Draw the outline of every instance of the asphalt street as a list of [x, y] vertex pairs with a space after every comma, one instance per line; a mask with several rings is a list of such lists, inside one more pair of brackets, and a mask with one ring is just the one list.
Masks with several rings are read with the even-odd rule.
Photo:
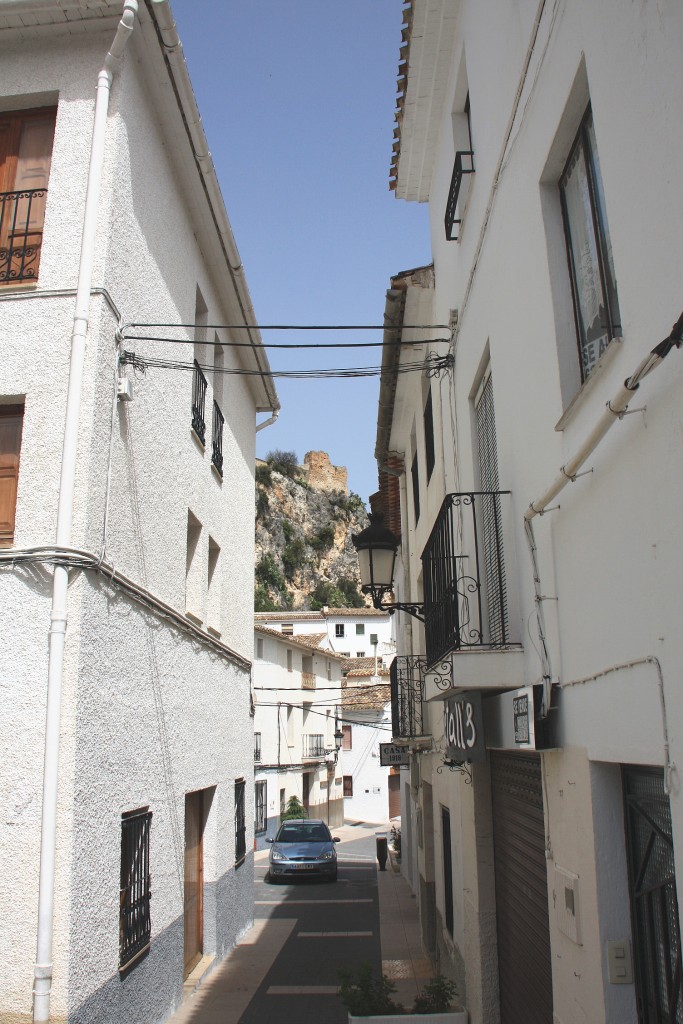
[[338, 971], [340, 967], [356, 968], [365, 961], [369, 961], [378, 975], [381, 970], [380, 930], [374, 833], [366, 828], [358, 828], [358, 838], [351, 836], [337, 847], [339, 859], [338, 882], [331, 883], [304, 878], [293, 883], [270, 884], [267, 876], [268, 866], [265, 859], [256, 862], [255, 918], [291, 923], [291, 930], [279, 953], [240, 1019], [238, 1024], [261, 1024], [273, 1020], [280, 1024], [346, 1024], [347, 1012], [336, 992], [339, 984]]

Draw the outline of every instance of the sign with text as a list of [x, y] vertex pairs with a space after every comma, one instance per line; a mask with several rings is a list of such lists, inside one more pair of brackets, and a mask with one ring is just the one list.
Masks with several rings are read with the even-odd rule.
[[388, 743], [380, 743], [380, 765], [383, 766], [409, 765], [409, 752], [408, 748]]
[[480, 693], [472, 692], [449, 698], [444, 703], [444, 735], [446, 743], [446, 758], [458, 764], [465, 761], [476, 762], [485, 761], [486, 755], [481, 698]]

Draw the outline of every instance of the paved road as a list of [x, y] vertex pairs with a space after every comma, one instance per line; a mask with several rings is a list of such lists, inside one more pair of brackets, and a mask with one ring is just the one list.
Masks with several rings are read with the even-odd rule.
[[338, 846], [339, 865], [338, 880], [335, 884], [303, 878], [292, 884], [271, 884], [267, 879], [267, 860], [256, 862], [255, 917], [280, 922], [283, 928], [292, 927], [280, 952], [240, 1020], [239, 1024], [263, 1024], [272, 1020], [280, 1024], [347, 1024], [347, 1012], [337, 994], [339, 966], [357, 968], [363, 961], [370, 961], [376, 972], [380, 973], [381, 961], [377, 882], [374, 835], [366, 829], [359, 829], [359, 839], [349, 838]]

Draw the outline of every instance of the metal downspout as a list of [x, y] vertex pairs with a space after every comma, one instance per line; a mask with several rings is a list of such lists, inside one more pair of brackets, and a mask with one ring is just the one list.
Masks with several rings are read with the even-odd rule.
[[[70, 547], [72, 527], [81, 395], [97, 229], [98, 211], [108, 109], [112, 83], [134, 24], [138, 8], [137, 0], [126, 0], [116, 34], [98, 77], [77, 289], [74, 314], [57, 520], [56, 545], [62, 547]], [[61, 696], [67, 614], [68, 570], [67, 566], [55, 566], [54, 572], [49, 647], [39, 878], [36, 961], [34, 969], [34, 986], [33, 1021], [38, 1024], [49, 1021], [53, 969], [52, 958], [53, 933]]]

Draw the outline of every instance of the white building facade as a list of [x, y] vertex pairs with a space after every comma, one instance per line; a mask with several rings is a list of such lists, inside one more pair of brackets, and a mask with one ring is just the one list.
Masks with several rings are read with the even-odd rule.
[[258, 620], [255, 627], [255, 654], [253, 678], [254, 704], [254, 814], [256, 849], [266, 849], [266, 839], [274, 837], [290, 798], [297, 797], [308, 817], [324, 819], [332, 826], [343, 824], [342, 772], [335, 740], [335, 732], [340, 733], [341, 681], [341, 659], [328, 650], [317, 646], [315, 635], [291, 637], [264, 626]]
[[[0, 777], [2, 790], [0, 1019], [157, 1023], [167, 1018], [201, 974], [226, 954], [253, 919], [253, 761], [251, 705], [255, 414], [278, 406], [257, 331], [208, 330], [206, 324], [251, 324], [255, 318], [167, 2], [148, 3], [0, 3], [0, 120], [3, 130], [0, 252], [0, 601], [4, 643], [0, 667], [5, 741]], [[172, 337], [185, 345], [131, 339], [136, 334]], [[247, 336], [254, 344], [245, 351], [228, 347]], [[129, 324], [186, 326], [134, 330]]]
[[377, 675], [371, 675], [371, 668], [348, 672], [342, 700], [342, 764], [345, 820], [375, 823], [384, 823], [400, 814], [400, 771], [381, 764], [381, 744], [390, 742], [392, 737], [391, 698], [388, 668]]
[[[680, 627], [682, 544], [677, 526], [682, 498], [680, 417], [683, 216], [674, 169], [683, 157], [683, 137], [671, 115], [683, 105], [683, 8], [677, 3], [625, 5], [619, 3], [414, 0], [406, 6], [392, 183], [399, 198], [429, 203], [434, 265], [396, 275], [387, 296], [387, 339], [414, 343], [384, 351], [377, 444], [384, 521], [401, 537], [395, 580], [397, 600], [423, 603], [422, 619], [398, 612], [396, 730], [411, 752], [411, 770], [402, 777], [403, 870], [418, 897], [424, 940], [442, 971], [454, 977], [473, 1024], [682, 1021], [681, 952], [677, 880], [683, 878], [683, 804], [676, 765], [681, 763], [683, 708], [678, 677], [683, 658]], [[426, 373], [399, 372], [422, 358]]]
[[256, 621], [291, 636], [306, 635], [316, 635], [320, 645], [346, 658], [361, 658], [378, 656], [379, 660], [392, 654], [395, 648], [392, 631], [392, 617], [387, 613], [371, 608], [329, 608], [319, 611], [283, 611], [256, 613]]

